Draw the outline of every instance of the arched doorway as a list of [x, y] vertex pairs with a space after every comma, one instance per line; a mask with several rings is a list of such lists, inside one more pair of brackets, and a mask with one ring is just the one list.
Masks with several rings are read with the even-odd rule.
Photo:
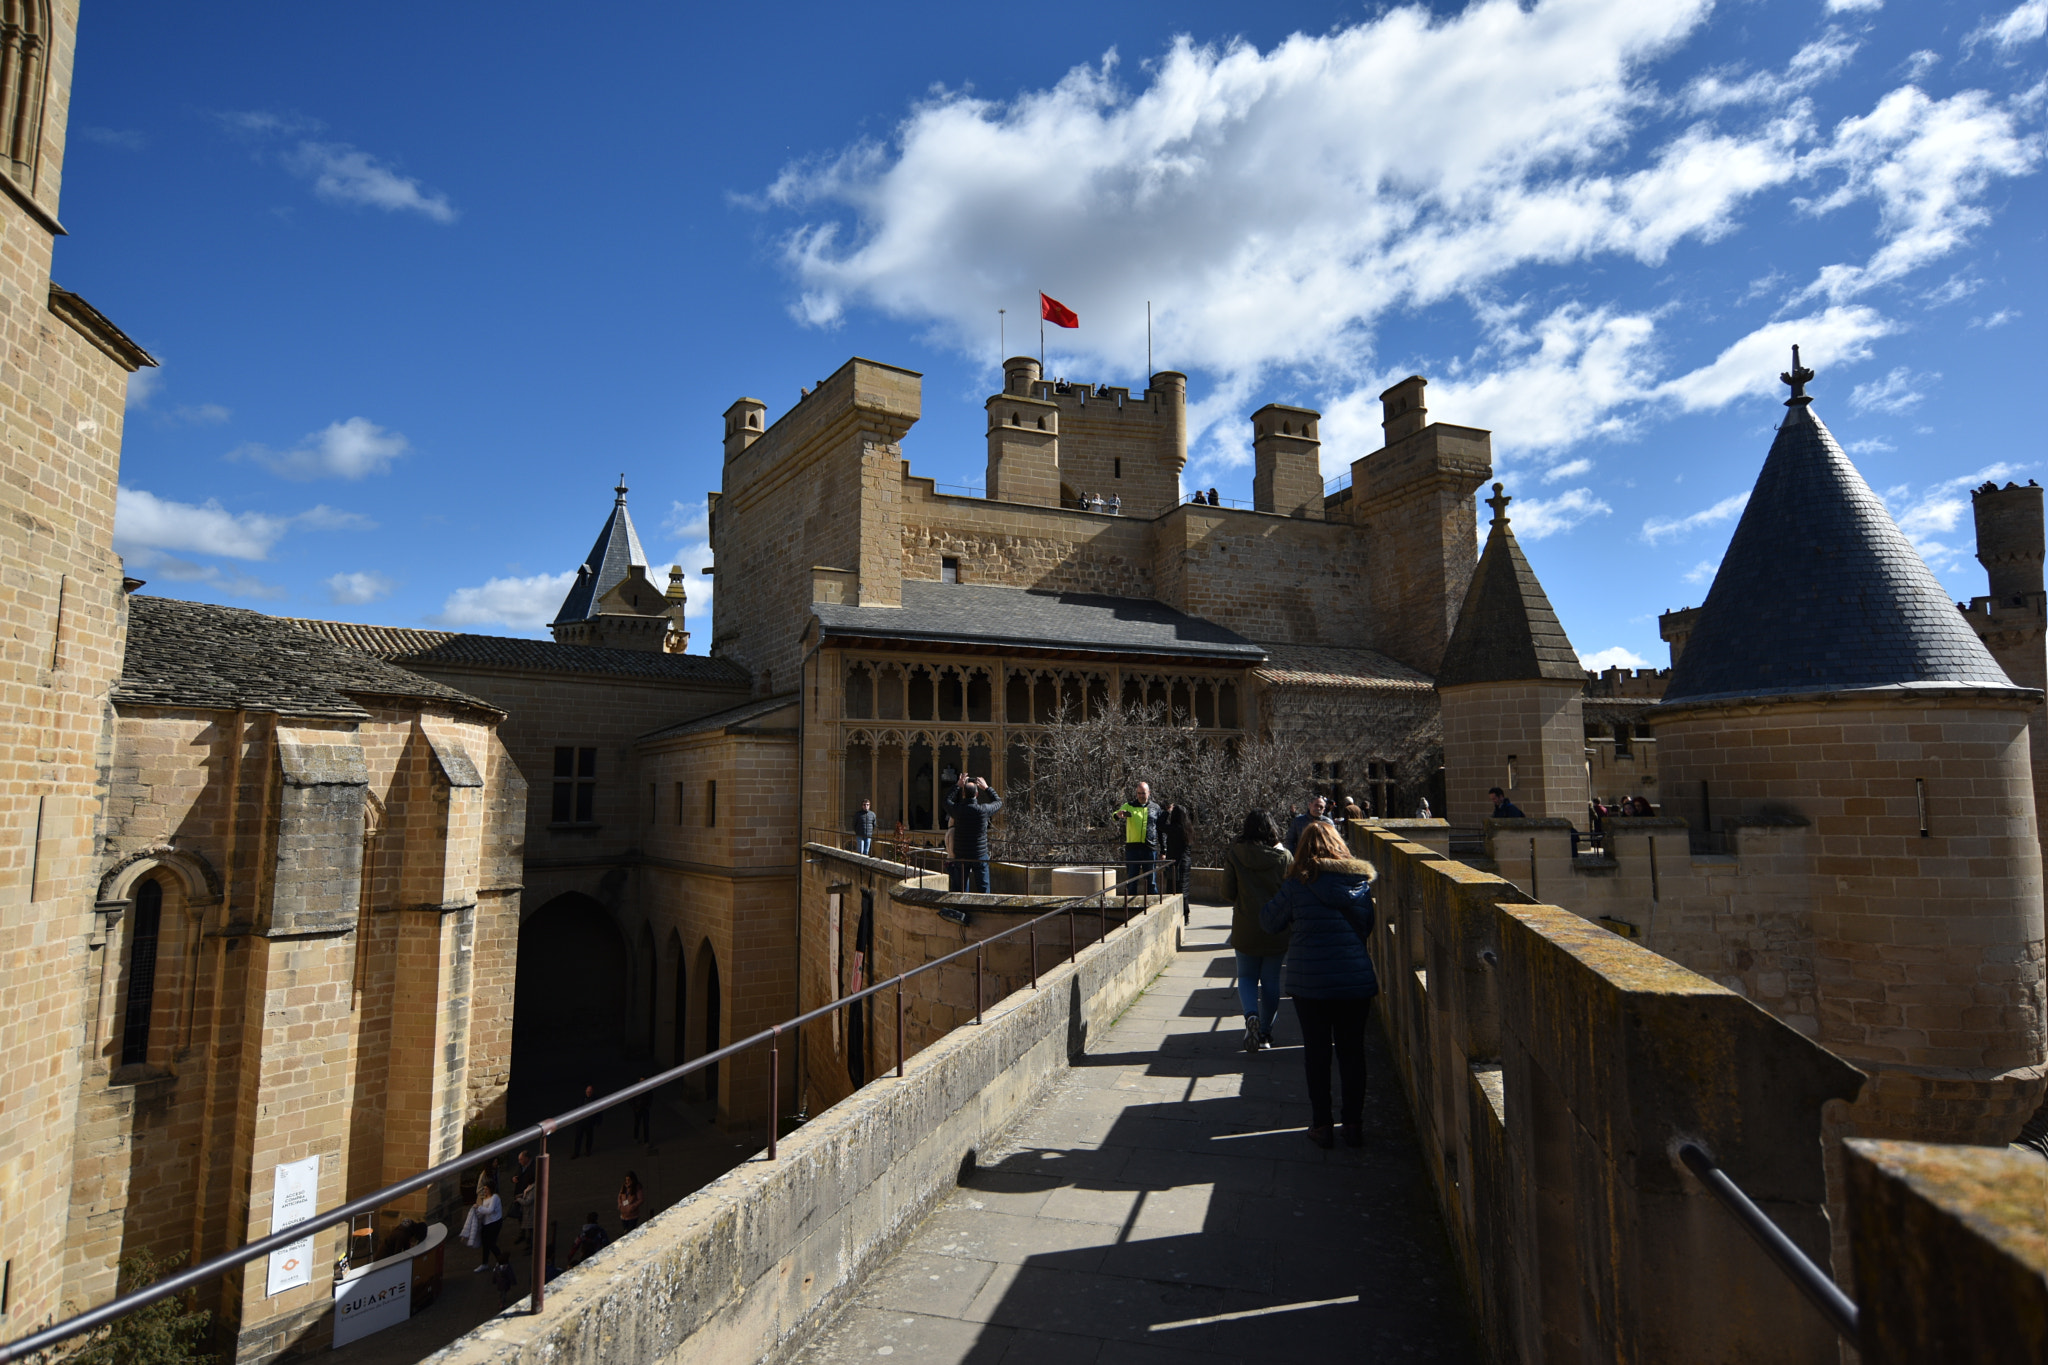
[[[707, 1055], [722, 1046], [720, 1022], [721, 1010], [721, 990], [719, 970], [714, 948], [707, 939], [699, 949], [700, 967], [703, 977], [704, 1020], [703, 1029], [703, 1055]], [[704, 1077], [704, 1097], [715, 1101], [718, 1097], [719, 1065], [715, 1062], [701, 1073]]]
[[632, 1078], [621, 1059], [629, 1043], [628, 1024], [633, 969], [627, 945], [607, 907], [587, 896], [570, 892], [552, 900], [522, 921], [519, 936], [509, 1108], [514, 1122], [524, 1124], [571, 1106], [589, 1084], [602, 1091]]

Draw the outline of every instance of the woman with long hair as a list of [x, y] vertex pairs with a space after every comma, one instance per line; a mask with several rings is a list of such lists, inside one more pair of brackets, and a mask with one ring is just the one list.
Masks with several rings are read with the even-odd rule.
[[1342, 1085], [1341, 1129], [1346, 1146], [1360, 1147], [1366, 1079], [1364, 1030], [1378, 985], [1368, 946], [1375, 917], [1371, 886], [1377, 872], [1370, 863], [1353, 857], [1335, 827], [1311, 822], [1302, 830], [1292, 866], [1276, 894], [1261, 908], [1260, 921], [1266, 933], [1290, 933], [1285, 962], [1287, 984], [1303, 1034], [1306, 1077], [1312, 1112], [1307, 1137], [1323, 1149], [1334, 1145], [1330, 1063], [1334, 1053]]
[[479, 1180], [474, 1206], [477, 1219], [478, 1245], [480, 1260], [473, 1273], [480, 1273], [489, 1269], [496, 1254], [504, 1213], [503, 1205], [492, 1180]]
[[1233, 905], [1230, 945], [1234, 951], [1237, 988], [1245, 1025], [1244, 1051], [1254, 1052], [1271, 1046], [1272, 1026], [1279, 1007], [1283, 961], [1290, 941], [1288, 933], [1267, 933], [1260, 921], [1261, 908], [1278, 893], [1292, 863], [1273, 818], [1264, 810], [1252, 810], [1246, 814], [1239, 837], [1224, 850], [1222, 874], [1223, 894]]
[[645, 1194], [635, 1171], [628, 1170], [616, 1199], [616, 1207], [622, 1230], [621, 1237], [632, 1230], [640, 1223]]

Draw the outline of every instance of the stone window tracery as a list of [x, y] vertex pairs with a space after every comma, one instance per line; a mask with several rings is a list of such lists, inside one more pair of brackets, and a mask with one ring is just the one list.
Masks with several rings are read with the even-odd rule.
[[162, 927], [163, 893], [162, 883], [153, 877], [141, 883], [137, 890], [129, 939], [128, 976], [123, 1022], [121, 1066], [144, 1064], [148, 1062], [152, 1015], [154, 1010], [158, 959]]
[[0, 0], [0, 145], [6, 149], [11, 177], [24, 188], [34, 188], [39, 160], [41, 123], [47, 86], [48, 38], [51, 28], [47, 0]]

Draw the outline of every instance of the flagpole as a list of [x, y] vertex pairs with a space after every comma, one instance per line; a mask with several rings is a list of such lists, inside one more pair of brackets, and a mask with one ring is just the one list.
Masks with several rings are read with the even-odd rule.
[[1152, 321], [1151, 302], [1147, 300], [1147, 375], [1148, 381], [1152, 372], [1153, 360]]
[[1045, 355], [1043, 305], [1042, 306], [1039, 326], [1040, 334], [1040, 348], [1041, 374], [1043, 377], [1045, 365]]
[[999, 350], [998, 365], [1000, 369], [1007, 357], [1001, 353], [1006, 350], [1006, 309], [999, 308]]

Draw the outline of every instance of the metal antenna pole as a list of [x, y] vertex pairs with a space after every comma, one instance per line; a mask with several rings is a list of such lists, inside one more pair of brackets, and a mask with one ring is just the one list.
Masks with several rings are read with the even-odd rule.
[[1153, 370], [1152, 306], [1148, 299], [1146, 306], [1147, 310], [1147, 374], [1148, 380]]

